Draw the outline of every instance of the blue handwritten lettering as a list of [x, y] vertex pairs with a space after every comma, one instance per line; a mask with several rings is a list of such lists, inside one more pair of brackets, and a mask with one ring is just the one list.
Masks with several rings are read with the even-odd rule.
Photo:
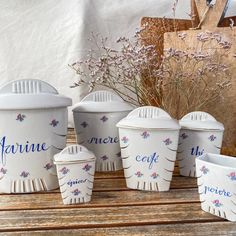
[[204, 149], [200, 150], [199, 146], [195, 147], [197, 148], [193, 147], [191, 150], [191, 155], [195, 156], [199, 156], [203, 155], [204, 151]]
[[153, 165], [158, 162], [158, 160], [159, 154], [158, 156], [156, 152], [148, 156], [142, 155], [137, 155], [136, 157], [136, 161], [139, 162], [149, 163], [149, 169], [152, 169]]
[[0, 147], [1, 151], [0, 150], [1, 158], [1, 162], [4, 166], [6, 163], [6, 156], [9, 154], [14, 154], [21, 153], [19, 154], [35, 152], [47, 151], [48, 149], [48, 148], [45, 143], [39, 144], [41, 143], [36, 144], [32, 143], [30, 144], [28, 140], [25, 144], [14, 143], [16, 144], [9, 144], [8, 145], [6, 136], [5, 136], [1, 139], [0, 143]]
[[67, 182], [67, 186], [68, 185], [71, 187], [74, 185], [85, 183], [87, 180], [88, 179], [84, 179], [82, 180], [77, 179], [75, 180], [70, 180]]
[[232, 194], [224, 189], [218, 189], [218, 187], [213, 188], [215, 187], [204, 186], [204, 193], [207, 194], [207, 192], [213, 193], [221, 196], [230, 197], [232, 196]]
[[87, 142], [90, 144], [107, 144], [118, 143], [119, 141], [118, 137], [114, 137], [108, 136], [109, 137], [101, 138], [93, 137], [88, 140]]

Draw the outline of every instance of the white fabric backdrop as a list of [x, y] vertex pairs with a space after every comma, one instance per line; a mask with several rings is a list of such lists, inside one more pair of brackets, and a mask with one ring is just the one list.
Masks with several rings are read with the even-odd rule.
[[[86, 54], [87, 50], [92, 47], [87, 39], [89, 38], [92, 32], [99, 33], [104, 36], [108, 36], [113, 42], [120, 36], [132, 36], [140, 24], [140, 20], [142, 16], [162, 17], [173, 17], [172, 10], [173, 0], [83, 0], [0, 0], [0, 85], [8, 81], [19, 79], [29, 78], [45, 80], [57, 88], [60, 93], [72, 97], [74, 103], [78, 102], [87, 92], [87, 90], [82, 91], [78, 89], [73, 89], [69, 88], [77, 78], [73, 70], [68, 67], [68, 64], [72, 63]], [[176, 12], [176, 18], [189, 19], [188, 13], [190, 12], [190, 0], [180, 0]], [[70, 124], [72, 124], [71, 113], [69, 117]]]

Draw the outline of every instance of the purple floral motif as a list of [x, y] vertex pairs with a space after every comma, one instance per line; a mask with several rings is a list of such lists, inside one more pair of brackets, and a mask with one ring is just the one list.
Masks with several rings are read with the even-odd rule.
[[189, 138], [188, 137], [188, 135], [186, 133], [182, 133], [180, 137], [183, 139]]
[[104, 161], [108, 159], [109, 158], [105, 155], [100, 158]]
[[64, 167], [58, 171], [60, 172], [64, 175], [66, 175], [69, 171], [69, 169], [65, 167]]
[[52, 163], [48, 163], [43, 167], [47, 170], [48, 170], [52, 168], [53, 166], [53, 164]]
[[50, 124], [51, 126], [56, 127], [58, 124], [60, 122], [55, 119], [53, 119]]
[[153, 172], [151, 176], [153, 179], [157, 179], [159, 175], [155, 172], [154, 173]]
[[209, 136], [208, 140], [209, 139], [212, 143], [216, 138], [216, 136], [213, 135]]
[[224, 205], [221, 203], [220, 202], [217, 198], [216, 200], [213, 200], [212, 202], [215, 206], [216, 207], [220, 207]]
[[16, 120], [21, 122], [25, 120], [24, 119], [26, 118], [26, 115], [22, 114], [18, 114]]
[[130, 140], [125, 136], [123, 137], [122, 137], [121, 141], [124, 143], [126, 143]]
[[76, 189], [71, 192], [74, 196], [77, 196], [82, 192], [78, 190], [80, 189]]
[[208, 173], [209, 171], [209, 169], [204, 166], [202, 166], [200, 170], [204, 175]]
[[83, 168], [83, 170], [88, 171], [92, 168], [92, 166], [88, 164], [86, 164]]
[[29, 176], [31, 174], [29, 172], [24, 171], [19, 175], [24, 178], [25, 178]]
[[103, 116], [100, 120], [104, 122], [105, 122], [109, 119], [105, 116]]
[[3, 166], [0, 170], [0, 174], [1, 173], [5, 175], [7, 173], [7, 169], [4, 169]]
[[136, 176], [140, 178], [141, 177], [144, 175], [139, 171], [138, 170], [135, 174]]
[[236, 172], [231, 172], [231, 173], [227, 175], [232, 181], [236, 181]]
[[147, 139], [150, 135], [147, 131], [145, 131], [140, 135], [144, 138], [142, 139]]
[[80, 125], [84, 128], [86, 128], [88, 125], [88, 123], [84, 121], [84, 123], [83, 121]]
[[173, 142], [169, 139], [171, 138], [168, 138], [163, 141], [165, 144], [165, 145], [169, 145]]
[[119, 152], [117, 153], [116, 154], [117, 157], [121, 157], [121, 152]]

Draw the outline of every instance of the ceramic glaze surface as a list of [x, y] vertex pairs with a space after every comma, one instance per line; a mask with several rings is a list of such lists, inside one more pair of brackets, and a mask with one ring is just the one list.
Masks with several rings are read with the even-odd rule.
[[0, 111], [0, 122], [1, 126], [0, 145], [0, 192], [14, 193], [27, 192], [31, 192], [54, 189], [58, 187], [58, 182], [55, 167], [53, 163], [53, 155], [55, 154], [64, 148], [66, 144], [67, 124], [67, 108], [59, 108], [55, 109], [50, 109], [26, 110]]
[[[70, 204], [85, 203], [91, 200], [94, 179], [95, 167], [95, 158], [94, 154], [90, 152], [84, 147], [80, 145], [72, 145], [67, 147], [60, 153], [55, 156], [55, 163], [57, 167], [57, 170], [60, 188], [61, 193], [64, 204]], [[63, 158], [66, 154], [66, 160]], [[81, 159], [82, 156], [86, 158]], [[70, 156], [74, 156], [71, 159]], [[62, 159], [62, 161], [59, 160]]]
[[180, 121], [181, 128], [180, 132], [177, 159], [179, 163], [180, 174], [184, 176], [196, 177], [196, 173], [195, 162], [196, 157], [203, 155], [205, 153], [214, 153], [219, 154], [221, 149], [223, 136], [224, 126], [219, 122], [215, 118], [209, 114], [205, 112], [196, 111], [189, 113], [183, 117]]
[[[225, 156], [213, 154], [204, 154], [196, 159], [196, 169], [198, 180], [198, 189], [200, 196], [201, 205], [201, 209], [212, 214], [220, 217], [225, 218], [231, 221], [236, 221], [236, 159], [232, 157]], [[209, 161], [207, 159], [210, 157]]]
[[122, 169], [122, 162], [121, 158], [119, 141], [118, 130], [115, 126], [120, 120], [128, 114], [128, 112], [110, 113], [104, 113], [74, 113], [75, 125], [77, 136], [77, 143], [85, 146], [90, 150], [94, 152], [97, 158], [96, 163], [96, 171], [112, 171]]
[[130, 129], [120, 128], [119, 131], [121, 149], [121, 153], [126, 181], [127, 187], [134, 189], [156, 191], [168, 191], [170, 186], [176, 158], [176, 152], [178, 141], [178, 135], [179, 131], [167, 130], [157, 130], [135, 129]]

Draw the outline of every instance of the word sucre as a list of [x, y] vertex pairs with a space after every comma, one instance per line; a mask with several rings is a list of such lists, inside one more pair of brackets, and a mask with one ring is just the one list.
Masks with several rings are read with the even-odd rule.
[[90, 144], [108, 144], [117, 143], [119, 142], [119, 138], [117, 137], [113, 137], [109, 136], [104, 138], [95, 137], [91, 137], [87, 142]]
[[12, 144], [8, 143], [7, 137], [5, 135], [0, 141], [0, 147], [1, 163], [4, 164], [5, 164], [6, 159], [7, 155], [12, 155], [10, 156], [17, 154], [31, 153], [38, 152], [47, 151], [49, 147], [47, 147], [46, 143], [31, 143], [28, 141], [25, 142], [20, 144], [17, 142], [14, 144]]

